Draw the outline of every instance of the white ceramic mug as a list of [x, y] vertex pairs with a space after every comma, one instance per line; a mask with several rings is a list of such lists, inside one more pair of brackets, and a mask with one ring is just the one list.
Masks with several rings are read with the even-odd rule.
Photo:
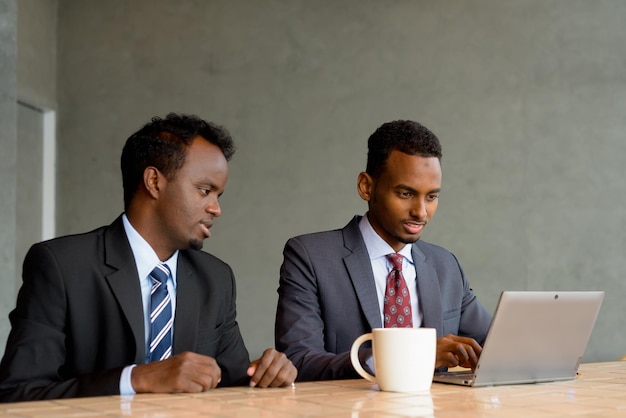
[[[358, 373], [364, 378], [378, 385], [381, 390], [397, 392], [416, 392], [429, 390], [432, 383], [436, 357], [436, 330], [432, 328], [374, 328], [371, 333], [363, 334], [354, 341], [351, 350], [351, 362]], [[375, 376], [364, 370], [359, 360], [358, 351], [361, 345], [372, 339], [372, 346]]]

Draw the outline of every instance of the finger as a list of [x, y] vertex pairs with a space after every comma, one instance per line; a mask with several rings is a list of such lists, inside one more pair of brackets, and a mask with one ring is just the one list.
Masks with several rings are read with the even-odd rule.
[[260, 387], [285, 387], [292, 384], [297, 376], [297, 371], [289, 359], [282, 353], [272, 350], [267, 350], [259, 361], [256, 370], [251, 379], [255, 386]]
[[176, 393], [197, 393], [204, 392], [210, 389], [210, 385], [205, 382], [197, 381], [186, 379], [179, 381], [180, 382], [176, 385], [176, 389], [171, 392]]
[[[286, 363], [272, 365], [258, 383], [258, 387], [287, 387], [292, 385], [295, 381], [297, 374], [296, 370], [290, 362]], [[278, 369], [277, 366], [281, 366]]]
[[453, 367], [460, 366], [465, 367], [470, 361], [471, 356], [468, 353], [463, 344], [455, 343], [450, 343], [438, 348], [437, 359], [437, 367]]
[[220, 380], [220, 379], [213, 376], [206, 375], [202, 375], [204, 376], [197, 378], [192, 382], [196, 384], [200, 387], [200, 392], [203, 392], [216, 388]]
[[216, 363], [210, 367], [202, 373], [203, 378], [203, 386], [205, 391], [217, 387], [221, 380], [222, 375], [221, 373], [221, 369]]
[[194, 353], [188, 353], [190, 354], [182, 358], [178, 370], [181, 381], [187, 380], [188, 382], [198, 385], [202, 388], [196, 391], [205, 391], [216, 387], [221, 380], [221, 369], [214, 358], [200, 355], [191, 355]]
[[476, 366], [478, 362], [479, 355], [475, 352], [473, 347], [471, 346], [466, 346], [465, 348], [468, 355], [468, 358], [466, 362], [464, 362], [463, 366], [466, 367], [470, 368], [475, 369]]
[[[272, 375], [274, 376], [267, 384], [271, 387], [283, 387], [292, 386], [297, 376], [297, 370], [290, 360], [283, 353], [278, 353], [279, 355], [274, 357], [274, 361], [264, 377]], [[266, 381], [261, 384], [265, 384], [267, 380]]]
[[460, 365], [464, 367], [475, 368], [481, 351], [482, 350], [479, 344], [474, 340], [470, 338], [463, 338], [461, 343], [457, 346], [456, 356], [458, 356]]
[[254, 360], [256, 361], [251, 362], [246, 372], [248, 376], [252, 377], [256, 371], [257, 369], [258, 364], [258, 360]]
[[297, 369], [289, 361], [288, 364], [285, 364], [278, 373], [274, 380], [271, 384], [272, 387], [290, 387], [295, 388], [295, 382], [297, 375]]
[[251, 363], [247, 371], [252, 373], [251, 375], [250, 386], [255, 387], [255, 386], [266, 387], [273, 379], [275, 372], [271, 370], [272, 364], [274, 360], [274, 356], [276, 352], [272, 349], [265, 350], [260, 358], [251, 362]]
[[457, 344], [453, 353], [457, 358], [460, 365], [467, 364], [468, 362], [470, 357], [466, 349], [464, 344]]
[[459, 366], [459, 362], [458, 358], [452, 351], [448, 350], [440, 350], [437, 354], [436, 368], [445, 367], [454, 367]]
[[[438, 367], [448, 366], [449, 367], [453, 367], [459, 365], [463, 367], [468, 367], [475, 368], [483, 348], [472, 338], [468, 337], [461, 337], [449, 334], [438, 339], [437, 347], [438, 351], [437, 362]], [[456, 361], [444, 353], [449, 351], [456, 359]]]

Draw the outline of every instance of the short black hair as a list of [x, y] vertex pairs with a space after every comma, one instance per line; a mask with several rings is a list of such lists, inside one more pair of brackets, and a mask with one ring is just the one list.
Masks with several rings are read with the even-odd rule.
[[200, 137], [218, 146], [225, 156], [226, 160], [230, 160], [235, 151], [235, 145], [229, 133], [225, 128], [203, 120], [195, 115], [189, 115], [170, 113], [165, 118], [155, 117], [148, 123], [128, 138], [122, 152], [121, 161], [124, 195], [124, 205], [127, 209], [143, 178], [143, 171], [150, 166], [155, 167], [170, 180], [184, 164], [187, 150], [196, 137]]
[[385, 123], [378, 128], [368, 139], [368, 150], [366, 172], [374, 178], [378, 177], [384, 168], [387, 161], [392, 151], [396, 150], [411, 155], [418, 155], [424, 157], [435, 157], [441, 160], [442, 156], [441, 144], [435, 134], [419, 123], [411, 120], [397, 120]]

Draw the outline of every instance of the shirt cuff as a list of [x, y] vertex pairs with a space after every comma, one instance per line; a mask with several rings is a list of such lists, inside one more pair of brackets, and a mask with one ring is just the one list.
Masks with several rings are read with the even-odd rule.
[[120, 381], [120, 395], [132, 395], [136, 394], [136, 393], [132, 386], [131, 381], [131, 377], [132, 369], [137, 366], [134, 364], [124, 368], [121, 374]]

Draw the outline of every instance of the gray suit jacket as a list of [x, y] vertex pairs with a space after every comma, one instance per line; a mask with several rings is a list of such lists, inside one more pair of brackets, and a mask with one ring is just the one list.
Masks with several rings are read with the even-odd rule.
[[[298, 381], [351, 378], [359, 377], [350, 363], [349, 352], [352, 344], [357, 337], [373, 328], [382, 328], [381, 315], [369, 256], [358, 225], [361, 216], [355, 216], [349, 224], [342, 229], [299, 236], [291, 239], [286, 243], [280, 274], [279, 296], [275, 327], [276, 348], [286, 354], [298, 369]], [[491, 316], [475, 297], [456, 258], [448, 251], [438, 246], [419, 241], [413, 244], [412, 253], [417, 275], [417, 292], [423, 315], [423, 327], [436, 328], [438, 337], [450, 334], [471, 337], [483, 344], [491, 321]]]
[[[88, 233], [59, 238], [34, 245], [25, 258], [22, 284], [15, 309], [9, 315], [12, 327], [0, 368], [0, 401], [11, 401], [119, 394], [120, 373], [126, 365], [145, 363], [144, 316], [137, 267], [120, 218], [110, 225]], [[236, 321], [235, 300], [236, 296], [234, 276], [229, 266], [215, 257], [201, 251], [179, 251], [177, 279], [177, 297], [173, 347], [174, 354], [191, 351], [214, 357], [222, 370], [222, 386], [248, 383], [246, 370], [250, 360]]]

